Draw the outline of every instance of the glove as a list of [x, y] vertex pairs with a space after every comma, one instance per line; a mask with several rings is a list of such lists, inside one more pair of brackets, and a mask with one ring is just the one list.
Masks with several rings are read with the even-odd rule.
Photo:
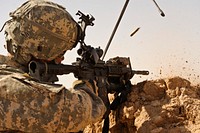
[[82, 89], [86, 91], [91, 90], [89, 91], [94, 93], [101, 98], [108, 110], [109, 106], [109, 103], [110, 105], [108, 98], [107, 88], [106, 84], [107, 86], [107, 81], [104, 80], [104, 78], [97, 78], [97, 81], [93, 80], [78, 80], [73, 83], [73, 89]]
[[96, 85], [96, 81], [92, 80], [77, 80], [73, 82], [72, 86], [75, 90], [78, 89], [83, 88], [84, 89], [88, 89], [92, 92], [96, 94], [98, 97], [98, 87]]
[[109, 110], [110, 105], [109, 98], [108, 100], [108, 95], [106, 85], [106, 80], [105, 82], [103, 78], [98, 78], [97, 81], [93, 80], [78, 80], [73, 83], [73, 89], [82, 89], [86, 91], [87, 93], [89, 88], [90, 92], [92, 92], [96, 94], [97, 96], [101, 98], [103, 102], [107, 109], [107, 110], [104, 115], [104, 118], [108, 117], [108, 116], [110, 112], [110, 108]]

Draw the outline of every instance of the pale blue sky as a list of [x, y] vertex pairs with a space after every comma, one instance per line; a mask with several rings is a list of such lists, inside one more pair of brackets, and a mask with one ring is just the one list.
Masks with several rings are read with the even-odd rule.
[[[157, 9], [152, 0], [130, 0], [129, 4], [114, 38], [105, 58], [106, 60], [112, 57], [121, 56], [130, 57], [132, 62], [133, 69], [145, 69], [150, 71], [150, 76], [135, 76], [132, 80], [133, 83], [141, 81], [141, 80], [163, 78], [171, 76], [181, 76], [194, 82], [200, 82], [200, 15], [200, 0], [157, 0], [157, 2], [166, 15], [166, 17], [161, 17]], [[96, 47], [100, 46], [101, 48], [105, 49], [107, 43], [123, 6], [126, 0], [53, 0], [66, 8], [74, 18], [76, 21], [79, 17], [75, 15], [78, 10], [80, 10], [85, 13], [90, 13], [95, 17], [94, 26], [87, 29], [86, 43], [87, 43]], [[0, 26], [2, 26], [9, 18], [8, 14], [26, 1], [22, 0], [1, 0], [0, 10]], [[76, 51], [75, 49], [66, 54], [65, 59], [66, 57], [65, 63], [69, 64], [75, 60], [76, 56]], [[4, 54], [7, 52], [3, 49], [4, 40], [3, 33], [0, 33], [0, 52]], [[65, 76], [60, 80], [67, 86], [71, 86], [71, 80], [69, 84], [65, 82], [69, 80], [69, 76]], [[131, 37], [129, 36], [137, 27], [142, 27], [135, 36]]]

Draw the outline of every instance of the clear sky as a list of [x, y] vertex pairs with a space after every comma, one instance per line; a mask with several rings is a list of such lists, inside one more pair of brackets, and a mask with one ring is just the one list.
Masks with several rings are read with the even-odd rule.
[[[129, 4], [124, 15], [109, 49], [105, 58], [106, 60], [112, 57], [119, 56], [131, 57], [132, 69], [141, 70], [143, 69], [151, 71], [149, 76], [134, 76], [131, 81], [134, 83], [147, 79], [154, 79], [178, 76], [188, 79], [194, 83], [200, 83], [200, 8], [200, 0], [157, 0], [157, 2], [166, 15], [165, 17], [161, 17], [157, 9], [152, 0], [130, 0]], [[108, 41], [124, 4], [126, 0], [53, 0], [65, 7], [75, 20], [78, 20], [78, 16], [75, 15], [78, 10], [92, 15], [95, 17], [94, 26], [87, 28], [86, 38], [85, 42], [96, 47], [100, 46], [104, 50]], [[9, 19], [9, 12], [13, 11], [25, 1], [23, 0], [1, 0], [0, 9], [0, 26], [2, 26], [5, 21]], [[76, 56], [76, 48], [65, 55], [65, 63], [69, 64], [75, 60]], [[72, 76], [61, 76], [61, 83], [63, 83], [67, 86], [71, 86], [72, 80]], [[4, 37], [3, 32], [0, 35], [0, 52], [5, 55], [7, 51], [3, 48], [4, 42]], [[129, 35], [140, 26], [140, 30], [132, 37]]]

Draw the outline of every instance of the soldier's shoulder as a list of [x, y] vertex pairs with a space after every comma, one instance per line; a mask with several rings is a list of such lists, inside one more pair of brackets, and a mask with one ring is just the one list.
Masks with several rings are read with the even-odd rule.
[[40, 82], [32, 77], [28, 74], [24, 72], [19, 69], [14, 68], [9, 66], [5, 64], [0, 64], [0, 84], [11, 84], [15, 86], [15, 85], [19, 86], [35, 88], [40, 89], [46, 91], [58, 93], [61, 90], [66, 88], [62, 85], [58, 84], [44, 83]]
[[0, 54], [0, 64], [4, 64], [8, 61], [8, 57]]

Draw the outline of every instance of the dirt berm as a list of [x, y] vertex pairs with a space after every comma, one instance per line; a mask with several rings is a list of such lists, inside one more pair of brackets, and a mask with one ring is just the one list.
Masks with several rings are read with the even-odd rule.
[[[127, 101], [120, 106], [116, 111], [112, 111], [110, 115], [110, 133], [200, 133], [200, 86], [192, 86], [188, 80], [178, 77], [174, 77], [174, 78], [154, 80], [150, 81], [146, 81], [133, 86], [131, 92], [128, 96]], [[89, 126], [85, 129], [84, 133], [101, 133], [102, 122], [99, 122]], [[114, 96], [110, 95], [110, 100], [112, 100]]]

